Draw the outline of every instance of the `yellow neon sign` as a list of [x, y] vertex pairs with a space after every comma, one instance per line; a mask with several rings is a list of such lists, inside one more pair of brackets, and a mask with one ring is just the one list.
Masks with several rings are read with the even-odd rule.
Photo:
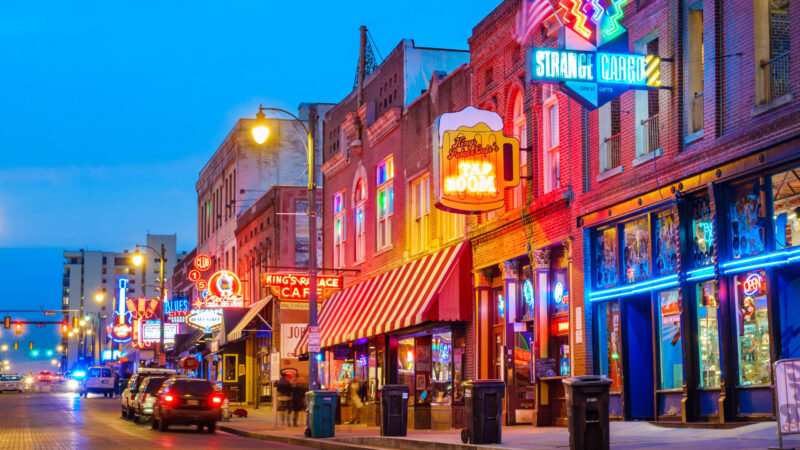
[[458, 166], [459, 171], [458, 175], [447, 177], [444, 184], [444, 190], [448, 193], [464, 192], [481, 193], [496, 193], [497, 189], [495, 181], [495, 170], [491, 163], [485, 162], [460, 162]]

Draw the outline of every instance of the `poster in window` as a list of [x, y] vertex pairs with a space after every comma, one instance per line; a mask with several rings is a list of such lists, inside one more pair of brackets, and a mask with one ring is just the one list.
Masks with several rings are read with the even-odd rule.
[[731, 203], [729, 207], [731, 246], [732, 255], [734, 259], [764, 252], [765, 233], [763, 207], [761, 197], [761, 185], [757, 180], [733, 188]]
[[660, 389], [677, 389], [681, 387], [683, 382], [683, 358], [681, 340], [681, 334], [679, 290], [663, 291], [659, 293], [661, 316], [660, 344], [661, 368]]
[[692, 258], [694, 263], [694, 267], [699, 267], [714, 264], [715, 260], [714, 252], [715, 244], [715, 235], [714, 222], [712, 216], [709, 196], [703, 196], [692, 200], [692, 236], [693, 240], [692, 245]]
[[623, 256], [625, 271], [625, 278], [628, 283], [631, 283], [649, 278], [651, 276], [650, 259], [650, 230], [648, 217], [645, 216], [637, 220], [624, 224], [624, 252]]
[[617, 285], [617, 230], [615, 226], [601, 231], [596, 235], [595, 250], [595, 275], [597, 287], [603, 288]]
[[660, 212], [656, 215], [655, 230], [655, 240], [656, 264], [659, 274], [663, 275], [673, 273], [678, 270], [679, 252], [680, 241], [678, 215], [676, 210], [672, 209]]

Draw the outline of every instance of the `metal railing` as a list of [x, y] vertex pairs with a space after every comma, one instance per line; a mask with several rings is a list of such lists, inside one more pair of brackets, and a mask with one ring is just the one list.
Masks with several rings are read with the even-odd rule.
[[703, 114], [704, 110], [703, 106], [704, 96], [704, 92], [695, 93], [691, 103], [691, 126], [690, 133], [694, 133], [699, 131], [703, 129], [703, 120], [704, 122]]
[[617, 167], [621, 165], [621, 132], [605, 139], [605, 170], [609, 170]]
[[766, 94], [765, 103], [789, 93], [790, 51], [776, 56], [767, 61], [762, 62], [761, 66], [765, 70], [767, 86], [766, 87]]
[[660, 148], [659, 131], [659, 115], [657, 114], [649, 118], [641, 121], [643, 136], [643, 150], [642, 155], [647, 155], [654, 152], [656, 149]]

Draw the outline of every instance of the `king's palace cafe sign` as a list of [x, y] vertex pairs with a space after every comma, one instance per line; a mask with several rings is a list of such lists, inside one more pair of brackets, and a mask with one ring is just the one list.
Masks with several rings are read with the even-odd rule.
[[[527, 67], [527, 79], [531, 82], [558, 84], [561, 90], [588, 109], [593, 110], [614, 99], [629, 89], [656, 89], [661, 86], [660, 71], [660, 59], [657, 55], [628, 52], [628, 31], [618, 22], [622, 17], [622, 9], [612, 5], [604, 8], [599, 3], [585, 0], [575, 0], [577, 8], [563, 18], [565, 26], [559, 29], [558, 48], [547, 48], [533, 47], [528, 50]], [[593, 9], [596, 3], [599, 9]]]

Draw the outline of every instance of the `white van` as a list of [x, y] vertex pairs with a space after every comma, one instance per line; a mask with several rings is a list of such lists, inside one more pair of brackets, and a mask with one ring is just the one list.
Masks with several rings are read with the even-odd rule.
[[86, 376], [81, 385], [81, 394], [83, 397], [87, 397], [89, 393], [102, 393], [106, 397], [113, 397], [114, 393], [114, 373], [111, 368], [104, 366], [94, 366], [88, 368], [86, 372]]

